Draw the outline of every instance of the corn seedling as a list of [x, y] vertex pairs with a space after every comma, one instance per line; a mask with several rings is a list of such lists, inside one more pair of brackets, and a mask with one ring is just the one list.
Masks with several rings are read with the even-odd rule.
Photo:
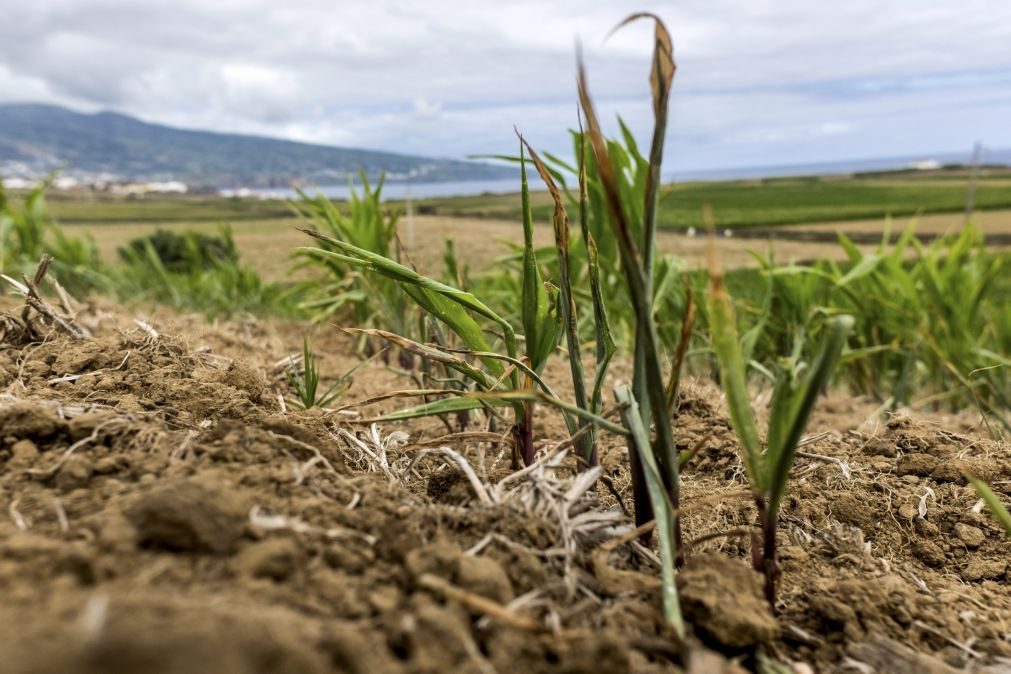
[[[525, 353], [519, 354], [516, 332], [511, 324], [474, 295], [456, 287], [422, 275], [412, 269], [382, 255], [320, 232], [302, 230], [323, 244], [318, 248], [302, 248], [303, 254], [344, 265], [358, 272], [391, 281], [423, 310], [446, 326], [457, 336], [469, 353], [462, 356], [390, 331], [369, 329], [356, 332], [381, 338], [407, 352], [456, 371], [470, 380], [480, 392], [531, 389], [534, 384], [543, 389], [548, 388], [538, 374], [557, 342], [558, 328], [555, 313], [532, 256], [524, 257], [523, 289], [524, 294], [523, 315]], [[532, 400], [449, 397], [403, 411], [396, 418], [452, 413], [507, 403], [514, 411], [513, 429], [519, 455], [528, 466], [534, 459], [532, 431]], [[498, 330], [505, 353], [495, 353], [488, 337]], [[523, 182], [524, 200], [529, 198], [524, 173]], [[490, 325], [490, 330], [482, 326], [478, 319]]]
[[352, 382], [352, 375], [369, 360], [364, 360], [342, 374], [325, 390], [321, 392], [319, 388], [320, 380], [320, 374], [315, 352], [311, 345], [309, 338], [304, 336], [302, 360], [300, 367], [292, 357], [287, 373], [288, 379], [296, 394], [295, 398], [289, 398], [289, 402], [303, 409], [318, 408], [326, 408], [343, 394]]
[[[323, 321], [335, 315], [349, 316], [356, 325], [380, 324], [400, 335], [417, 338], [417, 313], [395, 281], [381, 275], [363, 274], [359, 268], [342, 260], [340, 256], [323, 257], [303, 252], [297, 268], [318, 268], [325, 272], [327, 279], [322, 284], [317, 278], [303, 285], [306, 297], [301, 304], [314, 321]], [[397, 236], [397, 214], [383, 209], [382, 202], [383, 177], [374, 188], [362, 172], [360, 194], [351, 182], [346, 214], [324, 195], [311, 196], [299, 189], [300, 200], [291, 202], [291, 208], [308, 228], [320, 231], [333, 239], [368, 251], [399, 263], [402, 257]], [[318, 239], [318, 246], [331, 250], [338, 250], [325, 239]], [[401, 364], [409, 370], [412, 365], [411, 360], [401, 353]]]
[[818, 396], [828, 383], [854, 323], [851, 316], [835, 316], [827, 320], [820, 350], [809, 364], [800, 362], [797, 355], [781, 364], [777, 372], [770, 408], [765, 451], [761, 447], [758, 430], [751, 408], [746, 376], [746, 365], [736, 327], [732, 302], [724, 287], [722, 273], [713, 259], [710, 264], [709, 314], [713, 345], [719, 362], [721, 379], [726, 396], [733, 428], [741, 445], [743, 461], [757, 507], [761, 532], [760, 539], [752, 538], [752, 559], [754, 568], [765, 576], [765, 595], [771, 606], [775, 608], [778, 567], [776, 556], [776, 537], [779, 509], [787, 488], [789, 474], [809, 417]]
[[[650, 79], [654, 114], [654, 129], [649, 162], [645, 169], [644, 202], [636, 203], [625, 182], [617, 178], [621, 167], [613, 165], [606, 140], [601, 130], [588, 89], [585, 71], [580, 60], [578, 79], [578, 87], [581, 106], [587, 122], [587, 136], [593, 153], [621, 262], [622, 270], [636, 320], [634, 351], [633, 397], [638, 401], [638, 414], [642, 427], [648, 429], [655, 423], [655, 437], [651, 445], [671, 506], [676, 510], [679, 506], [678, 458], [668, 409], [654, 313], [653, 295], [655, 248], [655, 218], [669, 97], [675, 70], [672, 42], [664, 24], [654, 15], [636, 13], [621, 23], [619, 27], [641, 18], [651, 18], [655, 24], [655, 41]], [[643, 524], [654, 517], [640, 450], [633, 443], [630, 447], [630, 460], [637, 524]], [[672, 523], [675, 546], [680, 544], [680, 523], [674, 518]]]

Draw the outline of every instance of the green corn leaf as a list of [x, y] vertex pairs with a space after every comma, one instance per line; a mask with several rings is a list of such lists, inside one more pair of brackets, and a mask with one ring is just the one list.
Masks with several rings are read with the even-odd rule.
[[742, 446], [744, 464], [753, 489], [759, 493], [765, 493], [768, 484], [758, 431], [750, 404], [750, 397], [747, 389], [745, 364], [741, 352], [731, 300], [724, 287], [722, 274], [712, 262], [710, 272], [709, 317], [712, 343], [720, 365], [721, 378], [734, 430]]
[[968, 481], [972, 484], [980, 498], [984, 501], [993, 516], [1003, 528], [1009, 537], [1011, 537], [1011, 515], [987, 484], [970, 473], [965, 474]]
[[384, 421], [398, 421], [435, 416], [492, 407], [511, 406], [511, 402], [485, 398], [481, 399], [461, 396], [441, 399], [383, 415], [379, 420]]
[[623, 385], [616, 388], [615, 393], [617, 401], [622, 407], [622, 416], [631, 436], [630, 441], [634, 444], [643, 464], [647, 488], [652, 505], [661, 560], [662, 604], [664, 617], [680, 637], [684, 637], [685, 631], [675, 577], [675, 569], [677, 554], [674, 532], [674, 521], [677, 515], [668, 497], [650, 441], [649, 434], [638, 412], [639, 407], [629, 387]]
[[[424, 287], [407, 284], [402, 286], [406, 294], [433, 317], [445, 323], [463, 342], [470, 350], [485, 352], [491, 351], [491, 347], [487, 341], [480, 326], [458, 303], [448, 300], [442, 295], [431, 291]], [[484, 364], [494, 376], [500, 376], [503, 370], [497, 362], [484, 359]]]
[[596, 337], [596, 370], [591, 397], [591, 410], [597, 411], [601, 410], [603, 385], [611, 360], [616, 350], [609, 320], [600, 277], [599, 249], [589, 227], [589, 217], [587, 179], [586, 135], [582, 127], [582, 119], [580, 115], [579, 124], [579, 132], [575, 136], [577, 144], [579, 197], [578, 202], [580, 231], [586, 251], [586, 260], [593, 310], [594, 333]]
[[[303, 233], [333, 245], [346, 255], [368, 263], [364, 268], [403, 283], [414, 284], [436, 292], [497, 323], [501, 324], [506, 322], [472, 294], [424, 276], [409, 268], [381, 255], [312, 230], [300, 229]], [[299, 248], [327, 258], [333, 255], [330, 251], [313, 248]]]
[[[491, 320], [500, 326], [504, 335], [507, 352], [512, 356], [516, 356], [516, 343], [514, 331], [508, 322], [490, 309], [472, 294], [423, 276], [403, 265], [371, 252], [311, 230], [300, 230], [339, 249], [341, 254], [319, 248], [306, 248], [300, 249], [322, 257], [353, 257], [366, 263], [363, 268], [396, 281], [414, 301], [431, 314], [447, 324], [473, 351], [492, 351], [480, 327], [463, 309], [472, 311]], [[502, 374], [501, 365], [493, 361], [486, 366], [495, 374]]]
[[520, 136], [521, 197], [524, 240], [521, 283], [522, 284], [521, 315], [526, 341], [526, 352], [534, 370], [540, 372], [557, 343], [556, 319], [551, 315], [551, 303], [541, 277], [533, 242], [533, 226], [525, 159], [523, 138]]
[[398, 347], [429, 361], [438, 362], [468, 377], [485, 390], [493, 388], [496, 380], [458, 356], [429, 345], [423, 344], [381, 329], [355, 328], [343, 328], [344, 332], [351, 334], [363, 334], [378, 337]]
[[852, 316], [843, 315], [829, 319], [825, 328], [826, 332], [820, 351], [799, 384], [794, 396], [787, 394], [783, 399], [790, 401], [771, 411], [773, 415], [784, 414], [789, 419], [779, 422], [784, 429], [776, 434], [777, 446], [769, 445], [767, 460], [769, 467], [769, 482], [768, 489], [770, 513], [776, 513], [785, 490], [788, 477], [800, 441], [818, 396], [827, 385], [854, 323]]
[[[535, 151], [527, 144], [531, 159], [542, 179], [547, 186], [554, 202], [553, 225], [557, 260], [559, 265], [559, 314], [565, 332], [570, 370], [574, 391], [575, 402], [578, 407], [592, 411], [586, 388], [578, 330], [578, 320], [576, 304], [572, 294], [569, 247], [569, 223], [562, 196], [550, 173]], [[579, 442], [579, 449], [587, 463], [591, 462], [594, 443], [592, 432]], [[570, 433], [574, 434], [577, 429], [569, 427]]]

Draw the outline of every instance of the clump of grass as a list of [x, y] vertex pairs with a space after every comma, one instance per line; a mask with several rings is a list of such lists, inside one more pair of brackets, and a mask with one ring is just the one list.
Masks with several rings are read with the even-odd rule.
[[238, 260], [230, 228], [222, 224], [217, 240], [219, 248], [227, 253], [220, 255], [209, 253], [202, 245], [203, 240], [196, 232], [177, 233], [179, 245], [171, 248], [172, 257], [167, 263], [162, 256], [168, 249], [156, 247], [158, 239], [146, 238], [136, 240], [118, 250], [123, 264], [107, 269], [112, 292], [129, 301], [146, 300], [166, 304], [178, 309], [199, 312], [210, 318], [222, 317], [226, 318], [239, 314], [272, 314], [293, 317], [298, 315], [297, 300], [291, 288], [263, 280], [255, 270]]
[[153, 234], [131, 240], [118, 250], [119, 258], [129, 264], [139, 256], [146, 257], [146, 249], [149, 243], [167, 271], [186, 273], [197, 263], [205, 270], [211, 270], [217, 263], [234, 263], [238, 261], [238, 254], [230, 232], [225, 231], [216, 236], [194, 231], [177, 231], [158, 228]]
[[52, 257], [51, 270], [70, 293], [79, 294], [95, 288], [108, 290], [111, 282], [100, 270], [97, 248], [91, 236], [72, 236], [67, 234], [51, 216], [46, 206], [45, 193], [55, 176], [55, 172], [34, 186], [19, 204], [8, 198], [0, 180], [0, 273], [15, 268], [26, 273], [44, 253]]
[[799, 353], [781, 361], [775, 380], [770, 408], [765, 452], [762, 447], [751, 406], [746, 377], [746, 365], [737, 331], [732, 304], [723, 284], [723, 276], [714, 260], [710, 262], [709, 313], [713, 344], [719, 363], [722, 383], [726, 396], [733, 428], [740, 443], [746, 472], [757, 508], [761, 534], [752, 541], [752, 560], [754, 568], [764, 575], [766, 598], [774, 610], [776, 602], [776, 586], [779, 572], [776, 554], [776, 535], [780, 505], [786, 493], [789, 475], [801, 439], [818, 396], [828, 383], [854, 323], [853, 318], [845, 315], [831, 317], [826, 322], [819, 352], [809, 364], [799, 360]]

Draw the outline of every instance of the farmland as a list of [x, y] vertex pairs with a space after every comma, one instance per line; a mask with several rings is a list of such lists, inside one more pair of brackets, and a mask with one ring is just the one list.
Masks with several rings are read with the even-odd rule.
[[[723, 229], [753, 228], [763, 231], [757, 240], [724, 237], [719, 247], [731, 266], [753, 266], [754, 260], [749, 251], [764, 253], [771, 244], [779, 261], [806, 260], [841, 254], [835, 246], [791, 240], [812, 232], [824, 242], [839, 231], [866, 239], [880, 235], [887, 215], [893, 216], [893, 233], [915, 221], [918, 233], [935, 236], [962, 225], [969, 177], [954, 170], [948, 177], [899, 177], [776, 179], [766, 183], [695, 183], [668, 189], [659, 209], [659, 224], [677, 223], [658, 233], [658, 245], [663, 252], [682, 257], [695, 267], [704, 259], [705, 245], [701, 215], [703, 202], [712, 205], [716, 224]], [[220, 223], [230, 223], [241, 255], [270, 278], [279, 279], [289, 270], [285, 253], [301, 243], [297, 220], [285, 201], [208, 197], [151, 197], [136, 199], [57, 193], [49, 199], [52, 216], [72, 230], [94, 235], [103, 259], [115, 260], [116, 249], [130, 239], [164, 228], [214, 233]], [[441, 264], [444, 240], [453, 239], [460, 255], [477, 268], [488, 264], [507, 251], [504, 242], [518, 242], [519, 194], [418, 200], [413, 206], [413, 236], [408, 230], [404, 203], [392, 201], [385, 207], [400, 214], [399, 235], [417, 264], [426, 269]], [[975, 221], [985, 234], [1011, 238], [1011, 179], [997, 171], [979, 181]], [[549, 194], [533, 190], [531, 197], [537, 245], [546, 246], [551, 242]], [[847, 204], [852, 192], [874, 195], [889, 194], [888, 200], [876, 198], [858, 208]], [[700, 235], [690, 239], [682, 235], [690, 225]], [[735, 209], [744, 214], [732, 221], [723, 218]]]
[[1010, 656], [1011, 465], [1005, 440], [1011, 431], [1011, 259], [1001, 242], [1011, 231], [1011, 179], [991, 171], [979, 178], [972, 221], [963, 214], [969, 179], [964, 172], [659, 185], [666, 112], [675, 70], [670, 35], [654, 17], [652, 147], [604, 137], [582, 63], [577, 74], [582, 128], [568, 169], [520, 136], [515, 143], [523, 173], [516, 195], [418, 201], [412, 219], [366, 184], [345, 204], [310, 195], [290, 203], [193, 197], [118, 200], [47, 193], [45, 187], [0, 197], [0, 266], [7, 292], [0, 300], [0, 487], [8, 516], [0, 522], [0, 585], [11, 589], [0, 611], [0, 661], [16, 673], [174, 672], [545, 672], [823, 672], [958, 671], [1001, 666]]
[[[105, 583], [128, 622], [108, 624], [143, 649], [164, 639], [146, 631], [145, 605], [176, 615], [176, 638], [226, 644], [214, 652], [186, 647], [171, 656], [187, 667], [190, 658], [262, 657], [303, 671], [325, 671], [318, 648], [303, 651], [291, 640], [338, 620], [338, 633], [367, 639], [369, 651], [343, 655], [381, 671], [397, 668], [376, 631], [362, 625], [387, 601], [436, 621], [404, 634], [415, 667], [465, 667], [468, 652], [432, 650], [425, 646], [439, 622], [448, 618], [416, 594], [504, 606], [517, 596], [557, 586], [545, 596], [555, 609], [569, 611], [571, 630], [594, 626], [550, 655], [578, 671], [600, 637], [613, 644], [616, 669], [685, 657], [656, 649], [679, 643], [654, 593], [651, 566], [612, 555], [604, 568], [584, 552], [615, 544], [607, 541], [616, 517], [636, 499], [625, 443], [612, 416], [593, 441], [603, 482], [558, 519], [554, 500], [582, 474], [540, 462], [568, 453], [558, 443], [575, 435], [566, 414], [551, 404], [503, 403], [529, 417], [536, 480], [509, 486], [512, 436], [475, 419], [476, 412], [420, 416], [399, 401], [416, 381], [440, 382], [439, 388], [468, 392], [493, 384], [469, 368], [432, 371], [420, 354], [448, 362], [460, 342], [430, 334], [423, 350], [419, 341], [380, 351], [387, 329], [422, 340], [414, 310], [394, 281], [369, 280], [368, 293], [356, 293], [356, 275], [325, 265], [293, 267], [308, 238], [295, 227], [376, 237], [399, 206], [297, 203], [306, 220], [285, 212], [289, 205], [187, 197], [153, 202], [50, 199], [33, 221], [21, 194], [11, 199], [13, 220], [57, 258], [54, 272], [85, 304], [50, 310], [77, 328], [53, 333], [46, 314], [24, 313], [14, 296], [3, 301], [3, 348], [0, 352], [8, 397], [0, 403], [11, 467], [0, 484], [12, 495], [12, 551], [37, 545], [32, 536], [69, 527], [97, 527], [118, 563], [133, 568], [117, 581], [123, 589], [147, 577], [182, 573], [185, 555], [206, 559], [203, 570], [190, 577], [186, 604], [172, 599], [171, 582], [142, 596], [121, 594]], [[882, 235], [880, 219], [768, 227], [768, 240], [718, 234], [716, 244], [734, 305], [722, 325], [704, 303], [683, 361], [675, 429], [678, 451], [687, 452], [679, 497], [696, 508], [679, 523], [694, 560], [678, 574], [683, 618], [711, 649], [763, 649], [774, 642], [789, 658], [830, 664], [850, 652], [883, 657], [855, 632], [847, 647], [785, 638], [781, 623], [816, 634], [841, 610], [832, 601], [854, 602], [861, 619], [915, 650], [889, 652], [891, 658], [943, 652], [932, 639], [938, 621], [984, 601], [994, 606], [993, 621], [1009, 609], [998, 582], [1010, 546], [985, 511], [967, 516], [978, 497], [959, 471], [969, 469], [1000, 489], [1008, 474], [1000, 435], [1006, 408], [1006, 369], [986, 364], [1008, 349], [1001, 300], [1011, 288], [1000, 246], [979, 247], [980, 238], [1008, 232], [1009, 211], [988, 209], [975, 215], [978, 230], [964, 230], [962, 213], [935, 213], [918, 217], [917, 232], [947, 235], [927, 249], [790, 239], [791, 233]], [[789, 499], [777, 517], [791, 534], [775, 553], [781, 575], [773, 620], [761, 597], [761, 585], [736, 557], [747, 557], [747, 543], [725, 532], [747, 530], [762, 515], [742, 495], [739, 422], [712, 381], [715, 331], [747, 333], [755, 369], [747, 386], [761, 397], [770, 395], [758, 371], [776, 366], [826, 312], [856, 317], [830, 397], [819, 400], [791, 473]], [[411, 230], [399, 219], [395, 239], [375, 239], [366, 249], [408, 259], [423, 273], [465, 285], [524, 333], [521, 279], [524, 226], [505, 216], [416, 215]], [[201, 255], [178, 266], [166, 256], [124, 258], [118, 251], [159, 231], [219, 238], [222, 220], [231, 232], [216, 263]], [[655, 237], [664, 264], [676, 264], [695, 297], [706, 297], [708, 237], [660, 230]], [[606, 302], [619, 352], [601, 383], [612, 388], [634, 376], [630, 349], [635, 319], [623, 294]], [[657, 314], [657, 340], [673, 355], [682, 329], [686, 298], [675, 283]], [[547, 648], [520, 612], [476, 636], [503, 668], [514, 655], [489, 645], [508, 634]], [[923, 626], [911, 642], [904, 625], [851, 593], [895, 592]], [[541, 355], [540, 379], [562, 400], [580, 400], [563, 355]], [[611, 612], [650, 608], [647, 617], [590, 619], [562, 589], [573, 583], [598, 596]], [[61, 568], [62, 548], [35, 553], [42, 561], [18, 592], [37, 605], [51, 569]], [[303, 577], [316, 585], [313, 598], [331, 605], [322, 614], [267, 618], [259, 605], [300, 607]], [[559, 274], [550, 259], [553, 225], [532, 215], [527, 229], [547, 279]], [[83, 603], [101, 552], [82, 551], [84, 575], [71, 575], [63, 600]], [[588, 297], [578, 299], [582, 327], [572, 334], [588, 361], [598, 340], [588, 324]], [[549, 539], [571, 535], [571, 557], [540, 557], [536, 529]], [[919, 581], [881, 572], [868, 549], [899, 559]], [[881, 523], [867, 504], [890, 492], [894, 519]], [[572, 523], [581, 507], [609, 514], [592, 526]], [[76, 651], [54, 651], [52, 671], [70, 671]], [[385, 549], [391, 530], [409, 536], [405, 553]], [[350, 554], [327, 531], [361, 540], [362, 549]], [[978, 314], [958, 312], [959, 296], [978, 296]], [[274, 466], [290, 465], [295, 477], [278, 490]], [[660, 633], [659, 641], [629, 647], [628, 634]], [[946, 494], [919, 516], [925, 488]], [[963, 595], [943, 606], [919, 588]], [[712, 586], [734, 582], [731, 601], [712, 595]], [[839, 267], [791, 267], [786, 263], [834, 260]], [[46, 630], [51, 613], [40, 612], [28, 630]], [[427, 389], [425, 406], [453, 400]], [[218, 596], [227, 608], [193, 610]], [[983, 639], [979, 646], [1001, 653], [1000, 639]], [[352, 337], [333, 324], [374, 330]], [[72, 460], [51, 460], [77, 441]], [[491, 460], [473, 477], [457, 470]], [[997, 634], [990, 618], [970, 629]], [[206, 528], [201, 513], [209, 511], [221, 528]], [[968, 536], [973, 548], [940, 544]], [[276, 635], [252, 651], [262, 631]], [[953, 638], [967, 639], [969, 627], [952, 630]]]

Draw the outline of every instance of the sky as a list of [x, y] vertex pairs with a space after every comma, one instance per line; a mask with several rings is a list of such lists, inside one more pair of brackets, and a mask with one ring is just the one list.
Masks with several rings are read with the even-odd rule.
[[647, 146], [652, 115], [647, 81], [653, 28], [645, 22], [606, 36], [631, 11], [652, 10], [664, 19], [673, 37], [677, 64], [666, 166], [688, 170], [778, 165], [965, 151], [967, 158], [975, 140], [995, 149], [1011, 146], [1011, 0], [759, 0], [609, 1], [283, 0], [0, 0], [0, 102], [47, 101], [83, 111], [116, 110], [156, 123], [457, 159], [473, 154], [516, 153], [515, 124], [537, 148], [568, 154], [567, 130], [576, 124], [575, 47], [578, 38], [586, 57], [590, 88], [603, 120], [624, 119]]

